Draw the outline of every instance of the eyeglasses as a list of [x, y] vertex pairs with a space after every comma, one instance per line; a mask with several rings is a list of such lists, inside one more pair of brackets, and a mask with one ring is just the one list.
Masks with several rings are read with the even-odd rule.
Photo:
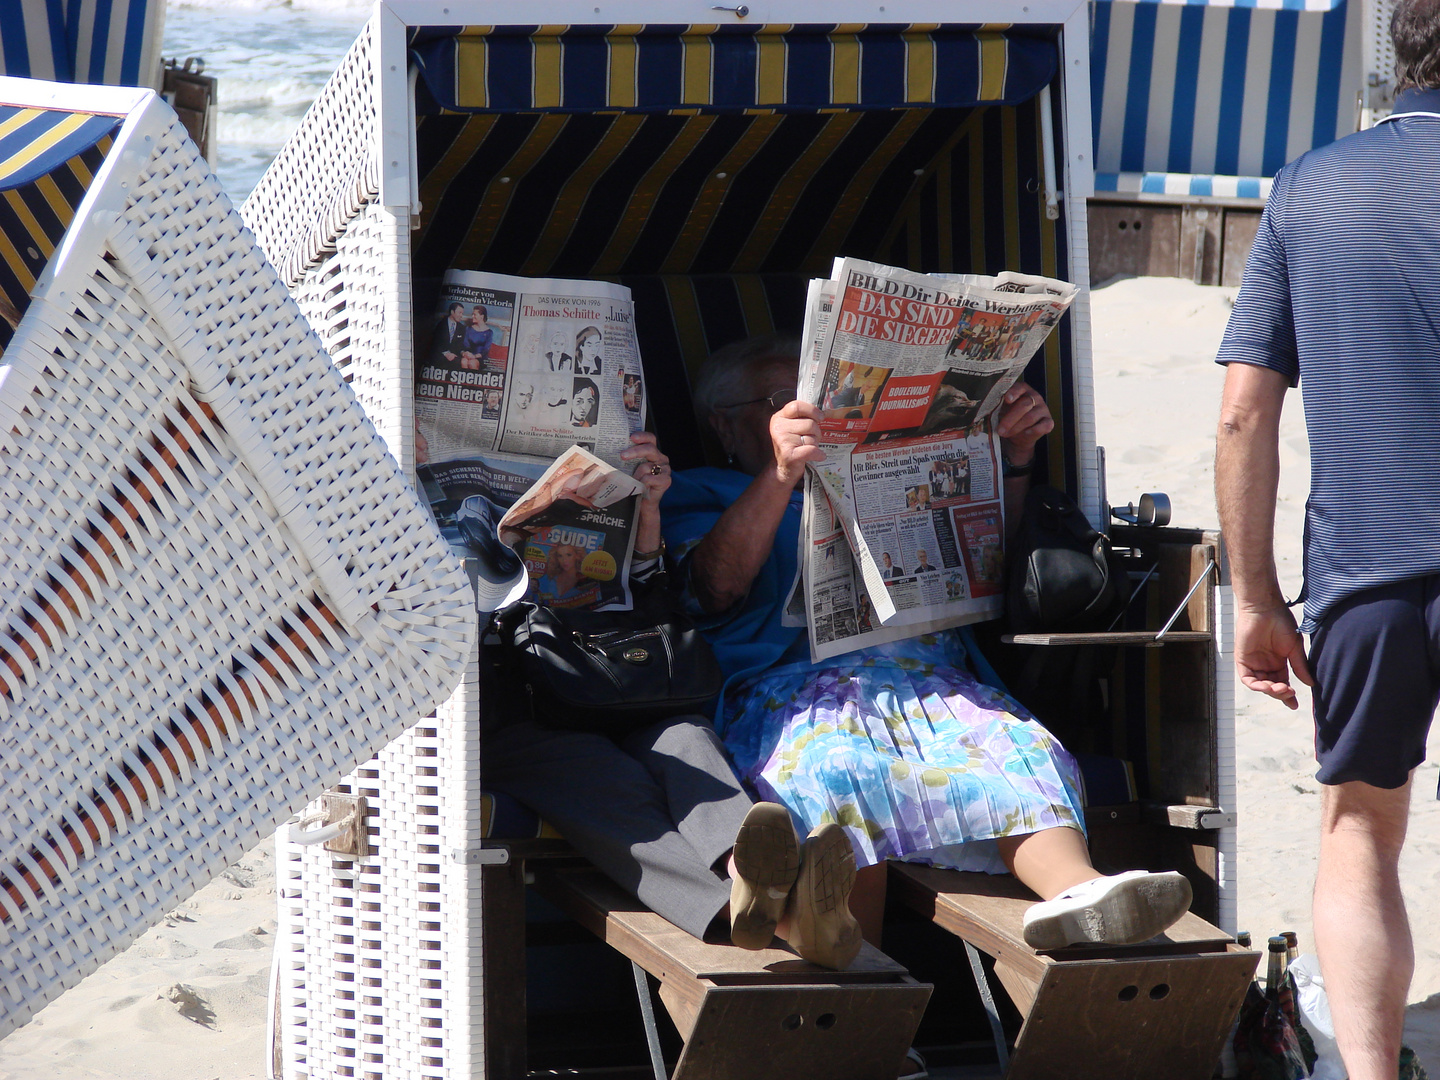
[[723, 405], [715, 406], [716, 409], [731, 409], [764, 402], [769, 404], [772, 412], [777, 412], [787, 404], [796, 400], [797, 395], [794, 389], [781, 389], [767, 396]]

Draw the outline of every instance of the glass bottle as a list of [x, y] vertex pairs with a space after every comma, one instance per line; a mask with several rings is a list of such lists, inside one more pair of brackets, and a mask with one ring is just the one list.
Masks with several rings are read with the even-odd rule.
[[1267, 997], [1273, 1000], [1278, 996], [1281, 983], [1285, 973], [1287, 944], [1284, 936], [1276, 935], [1268, 938], [1268, 963], [1265, 993]]

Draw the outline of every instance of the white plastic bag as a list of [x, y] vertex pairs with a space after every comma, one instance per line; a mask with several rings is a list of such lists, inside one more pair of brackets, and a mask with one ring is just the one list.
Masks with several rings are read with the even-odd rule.
[[1335, 1040], [1332, 1018], [1318, 960], [1313, 954], [1302, 954], [1291, 963], [1288, 970], [1294, 977], [1296, 992], [1296, 1003], [1301, 1021], [1313, 1040], [1318, 1056], [1310, 1080], [1347, 1080], [1348, 1074], [1340, 1057]]

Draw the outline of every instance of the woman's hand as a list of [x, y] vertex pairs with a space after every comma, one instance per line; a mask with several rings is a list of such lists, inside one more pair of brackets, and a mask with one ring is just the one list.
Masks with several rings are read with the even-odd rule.
[[812, 403], [796, 400], [788, 403], [771, 416], [769, 428], [774, 457], [775, 476], [778, 482], [788, 489], [796, 486], [803, 475], [808, 462], [824, 462], [825, 456], [819, 445], [821, 411]]
[[1005, 456], [1012, 465], [1025, 466], [1033, 460], [1036, 442], [1055, 428], [1055, 424], [1044, 398], [1026, 382], [1019, 381], [1005, 393], [996, 426], [996, 431], [1000, 435]]
[[632, 474], [645, 488], [643, 500], [657, 504], [671, 485], [672, 475], [668, 457], [660, 451], [654, 433], [642, 431], [631, 434], [632, 446], [621, 452], [620, 456], [623, 461], [635, 463]]
[[620, 453], [622, 461], [635, 463], [632, 474], [645, 488], [640, 502], [635, 547], [636, 552], [653, 552], [661, 547], [660, 500], [671, 485], [672, 475], [668, 457], [659, 450], [655, 433], [640, 431], [631, 434], [631, 446]]

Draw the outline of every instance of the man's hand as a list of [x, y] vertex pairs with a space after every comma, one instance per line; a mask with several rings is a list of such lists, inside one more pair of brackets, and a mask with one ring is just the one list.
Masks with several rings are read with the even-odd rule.
[[795, 487], [803, 475], [807, 462], [824, 462], [825, 455], [818, 445], [820, 433], [820, 409], [812, 403], [797, 400], [788, 403], [771, 417], [769, 427], [775, 462], [775, 474], [778, 481], [787, 488]]
[[1293, 616], [1288, 608], [1280, 606], [1257, 611], [1237, 611], [1235, 623], [1236, 639], [1235, 656], [1237, 671], [1243, 684], [1249, 689], [1277, 699], [1293, 710], [1298, 708], [1297, 696], [1289, 677], [1292, 672], [1297, 680], [1307, 686], [1315, 685], [1306, 660], [1302, 639]]

